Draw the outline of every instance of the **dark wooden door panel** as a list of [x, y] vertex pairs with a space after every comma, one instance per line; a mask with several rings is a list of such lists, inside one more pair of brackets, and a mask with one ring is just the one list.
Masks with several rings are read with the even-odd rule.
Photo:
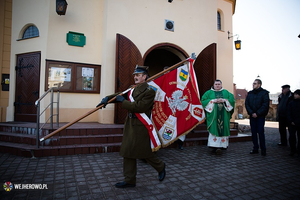
[[[141, 65], [143, 64], [143, 60], [140, 52], [134, 43], [126, 37], [120, 34], [117, 34], [116, 39], [116, 92], [124, 91], [125, 90], [129, 88], [132, 84], [133, 86], [134, 82], [132, 74], [134, 70], [136, 65]], [[115, 123], [119, 124], [124, 122], [128, 111], [121, 108], [121, 104], [116, 104], [115, 107]]]
[[198, 56], [194, 63], [194, 67], [198, 82], [199, 91], [201, 96], [208, 90], [210, 89], [213, 84], [213, 83], [216, 78], [216, 43], [212, 43], [212, 44], [208, 46], [204, 49], [201, 52]]
[[39, 97], [39, 92], [40, 70], [40, 55], [39, 51], [34, 53], [22, 54], [17, 56], [16, 77], [16, 84], [15, 103], [14, 101], [15, 109], [15, 113], [14, 120], [17, 121], [36, 122], [36, 118], [37, 110], [35, 106], [35, 102]]

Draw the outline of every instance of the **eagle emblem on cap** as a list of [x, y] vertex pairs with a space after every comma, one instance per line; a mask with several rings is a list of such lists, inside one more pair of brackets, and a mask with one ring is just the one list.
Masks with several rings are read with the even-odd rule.
[[147, 73], [148, 75], [148, 71], [149, 67], [147, 66], [142, 66], [136, 65], [133, 75], [139, 73]]

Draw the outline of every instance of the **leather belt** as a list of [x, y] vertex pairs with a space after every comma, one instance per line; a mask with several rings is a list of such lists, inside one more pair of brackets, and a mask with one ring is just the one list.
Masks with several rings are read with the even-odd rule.
[[131, 118], [137, 118], [137, 116], [133, 113], [128, 113], [128, 117]]

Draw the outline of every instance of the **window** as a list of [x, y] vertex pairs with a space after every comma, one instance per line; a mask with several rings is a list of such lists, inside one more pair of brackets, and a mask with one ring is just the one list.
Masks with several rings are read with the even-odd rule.
[[45, 91], [52, 87], [58, 87], [61, 92], [85, 93], [100, 93], [100, 78], [101, 66], [97, 65], [84, 64], [78, 63], [63, 62], [46, 60], [46, 78]]
[[39, 35], [39, 31], [36, 26], [32, 25], [30, 26], [25, 30], [23, 34], [22, 39], [26, 39], [36, 37], [40, 36]]
[[217, 26], [218, 30], [222, 30], [221, 27], [221, 15], [219, 11], [217, 13]]

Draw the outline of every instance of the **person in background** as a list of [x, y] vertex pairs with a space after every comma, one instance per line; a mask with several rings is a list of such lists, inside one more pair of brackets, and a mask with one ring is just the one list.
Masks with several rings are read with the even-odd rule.
[[149, 132], [145, 124], [138, 118], [139, 114], [145, 114], [148, 119], [143, 120], [150, 120], [151, 112], [154, 104], [155, 92], [148, 84], [146, 81], [148, 77], [148, 67], [144, 66], [139, 66], [137, 65], [133, 74], [136, 86], [122, 96], [117, 93], [103, 98], [102, 101], [96, 106], [104, 105], [104, 108], [109, 100], [116, 96], [115, 102], [121, 103], [123, 108], [128, 110], [128, 115], [125, 121], [122, 142], [120, 152], [120, 154], [123, 158], [123, 167], [124, 181], [115, 184], [115, 187], [119, 188], [136, 187], [137, 163], [136, 159], [143, 159], [153, 167], [158, 173], [158, 177], [159, 181], [163, 181], [166, 174], [165, 167], [165, 163], [160, 160], [152, 151]]
[[216, 79], [214, 83], [213, 87], [209, 90], [205, 92], [201, 99], [202, 104], [205, 110], [206, 116], [207, 128], [209, 132], [208, 142], [207, 146], [214, 149], [212, 153], [221, 154], [221, 149], [226, 149], [228, 148], [230, 132], [230, 120], [232, 115], [234, 111], [235, 103], [234, 95], [225, 89], [223, 89], [221, 80]]
[[[262, 156], [266, 156], [266, 149], [265, 138], [264, 129], [265, 121], [265, 117], [268, 113], [269, 107], [269, 92], [261, 87], [262, 83], [263, 82], [259, 79], [255, 79], [253, 83], [253, 90], [249, 91], [247, 96], [246, 98], [245, 105], [248, 115], [249, 113], [250, 119], [250, 125], [252, 134], [253, 148], [251, 152], [250, 150], [250, 154], [258, 154], [259, 152], [258, 150], [260, 145], [260, 147]], [[257, 133], [259, 136], [259, 143], [258, 145], [258, 140]]]
[[278, 142], [278, 146], [287, 146], [287, 132], [286, 128], [288, 127], [287, 114], [287, 109], [289, 102], [293, 100], [293, 95], [290, 90], [290, 85], [283, 85], [282, 88], [282, 93], [278, 96], [277, 115], [276, 117], [279, 124], [280, 142], [279, 144]]
[[187, 135], [183, 135], [181, 136], [180, 136], [176, 142], [178, 143], [178, 149], [183, 150], [183, 146], [186, 136]]
[[[298, 153], [298, 156], [300, 156], [300, 91], [298, 88], [294, 93], [294, 100], [289, 103], [288, 105], [288, 109], [287, 116], [289, 127], [289, 140], [291, 151], [289, 155], [293, 157], [295, 153]], [[296, 138], [296, 134], [297, 132], [297, 136]], [[297, 141], [298, 139], [298, 143]], [[297, 143], [297, 147], [296, 145]]]

